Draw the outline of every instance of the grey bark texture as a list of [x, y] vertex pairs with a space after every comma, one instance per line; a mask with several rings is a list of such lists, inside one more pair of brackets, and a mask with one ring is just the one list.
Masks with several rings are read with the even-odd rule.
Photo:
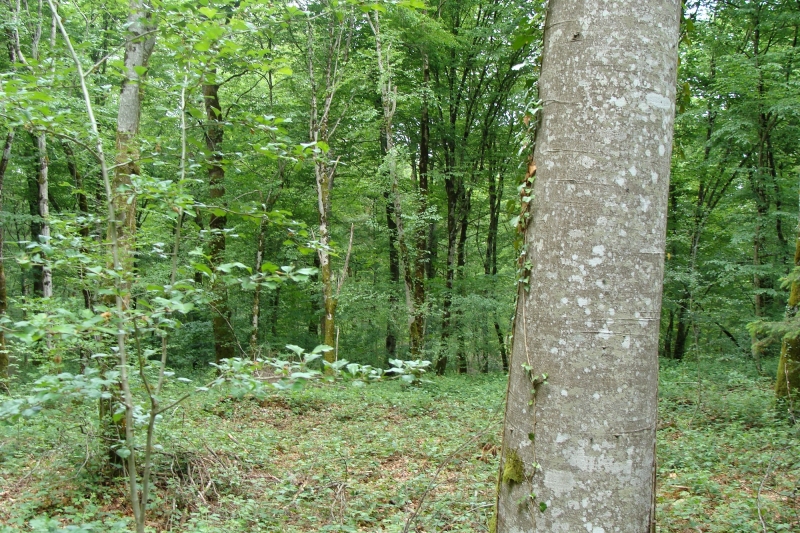
[[531, 271], [528, 291], [523, 290], [518, 302], [494, 532], [599, 533], [641, 533], [652, 531], [658, 370], [657, 356], [670, 160], [673, 130], [680, 0], [549, 0], [539, 91], [542, 106], [534, 156], [538, 168], [526, 240]]

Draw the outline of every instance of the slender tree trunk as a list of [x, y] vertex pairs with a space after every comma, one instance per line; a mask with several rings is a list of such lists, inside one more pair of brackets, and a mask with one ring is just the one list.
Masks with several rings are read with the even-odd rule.
[[[277, 198], [271, 195], [261, 204], [264, 211], [264, 215], [259, 224], [257, 239], [256, 255], [254, 269], [255, 273], [261, 273], [264, 259], [266, 238], [268, 223], [268, 214], [271, 210]], [[251, 356], [254, 360], [258, 355], [258, 335], [259, 329], [261, 290], [262, 286], [259, 282], [254, 290], [251, 318], [251, 324], [250, 347]], [[281, 162], [277, 173], [282, 185], [283, 179], [284, 164]]]
[[599, 0], [549, 0], [538, 92], [542, 107], [533, 158], [538, 167], [529, 226], [526, 231], [527, 259], [532, 264], [529, 291], [522, 290], [518, 301], [503, 441], [497, 517], [491, 532], [654, 532], [655, 444], [657, 414], [658, 340], [681, 2], [677, 0], [641, 0], [632, 14], [630, 2]]
[[278, 323], [280, 315], [280, 285], [275, 288], [271, 305], [272, 307], [272, 313], [270, 323], [270, 328], [271, 334], [273, 341], [277, 339], [278, 333]]
[[[308, 334], [312, 337], [319, 337], [324, 321], [324, 317], [321, 293], [318, 297], [312, 296], [310, 299], [310, 315], [307, 327]], [[317, 274], [311, 275], [310, 280], [314, 286], [319, 282], [319, 258], [318, 254], [314, 254], [313, 261], [314, 266], [317, 270]]]
[[497, 320], [494, 320], [494, 326], [495, 330], [498, 341], [498, 343], [501, 359], [501, 363], [503, 372], [508, 372], [509, 368], [509, 364], [506, 346], [505, 337], [501, 327]]
[[[323, 84], [317, 82], [315, 27], [314, 22], [309, 22], [307, 28], [308, 71], [310, 83], [310, 103], [309, 136], [311, 142], [316, 143], [318, 147], [327, 146], [325, 152], [330, 149], [330, 140], [338, 124], [331, 116], [334, 101], [348, 62], [354, 26], [351, 8], [342, 8], [338, 11], [331, 10], [327, 20], [324, 64], [320, 72]], [[333, 348], [336, 343], [335, 315], [338, 304], [338, 291], [331, 263], [330, 242], [331, 195], [338, 163], [338, 159], [331, 161], [331, 152], [318, 154], [314, 161], [314, 170], [317, 195], [318, 225], [318, 242], [319, 276], [321, 284], [324, 315], [322, 321], [323, 343]], [[324, 353], [325, 361], [334, 362], [336, 355], [334, 349]]]
[[397, 329], [394, 315], [398, 300], [397, 293], [400, 277], [400, 272], [399, 257], [397, 247], [397, 226], [395, 220], [394, 207], [394, 203], [391, 198], [391, 193], [387, 189], [384, 194], [389, 246], [388, 254], [389, 256], [389, 272], [390, 288], [388, 301], [390, 310], [387, 322], [387, 331], [385, 344], [387, 359], [391, 359], [396, 357], [397, 345]]
[[[329, 346], [333, 347], [335, 343], [335, 315], [338, 302], [334, 294], [334, 278], [331, 264], [330, 245], [330, 195], [332, 188], [335, 168], [318, 161], [315, 168], [318, 196], [319, 236], [320, 248], [318, 249], [320, 280], [322, 284], [323, 308], [324, 312], [322, 325], [323, 343]], [[334, 355], [332, 350], [325, 353], [326, 360], [333, 363]]]
[[452, 170], [445, 179], [445, 186], [447, 198], [447, 254], [445, 278], [445, 287], [442, 306], [442, 325], [441, 342], [444, 352], [440, 354], [434, 365], [435, 372], [439, 375], [443, 375], [446, 371], [448, 346], [452, 331], [452, 306], [454, 285], [457, 269], [458, 238], [460, 231], [460, 225], [459, 208], [462, 195], [462, 185], [460, 179], [452, 175]]
[[[114, 244], [115, 254], [112, 265], [123, 279], [116, 287], [120, 294], [108, 298], [107, 305], [116, 307], [121, 315], [130, 308], [136, 233], [136, 196], [132, 186], [134, 177], [140, 175], [138, 138], [143, 95], [143, 83], [148, 61], [155, 45], [154, 29], [151, 12], [143, 0], [130, 0], [124, 55], [125, 76], [120, 90], [116, 129], [116, 153], [114, 170], [110, 185], [112, 211], [115, 218], [109, 222], [107, 240]], [[114, 404], [123, 401], [119, 396], [119, 390], [114, 390], [114, 399], [100, 400], [99, 411], [103, 432], [113, 445], [109, 449], [110, 463], [121, 467], [122, 459], [115, 451], [117, 442], [125, 439], [126, 431], [133, 431], [121, 420], [115, 423], [111, 418], [115, 409]], [[125, 338], [121, 333], [118, 339], [120, 361], [123, 365]], [[122, 383], [123, 391], [126, 385]]]
[[[417, 213], [419, 219], [415, 234], [415, 253], [413, 291], [414, 313], [410, 327], [410, 349], [412, 357], [421, 357], [424, 348], [426, 311], [426, 297], [425, 280], [431, 261], [429, 246], [430, 223], [426, 222], [428, 205], [429, 174], [430, 124], [428, 99], [426, 94], [423, 99], [420, 121], [420, 132], [418, 178], [417, 188], [419, 195], [419, 203]], [[430, 70], [427, 54], [423, 54], [423, 86], [427, 89], [430, 84]]]
[[674, 318], [675, 314], [674, 310], [669, 310], [668, 317], [669, 315], [666, 331], [664, 337], [664, 346], [662, 355], [666, 358], [670, 358], [672, 354], [672, 342], [673, 332]]
[[[384, 46], [379, 14], [377, 10], [368, 15], [369, 24], [375, 37], [377, 60], [380, 77], [381, 106], [383, 113], [383, 136], [382, 149], [386, 159], [389, 177], [390, 191], [386, 196], [387, 200], [387, 222], [390, 234], [390, 272], [396, 285], [401, 267], [405, 286], [407, 308], [409, 319], [409, 333], [411, 354], [415, 357], [419, 356], [422, 346], [423, 327], [421, 325], [422, 311], [417, 309], [418, 292], [422, 290], [424, 299], [424, 287], [420, 289], [417, 286], [424, 282], [418, 279], [416, 266], [422, 259], [413, 255], [410, 250], [401, 210], [400, 188], [398, 183], [397, 156], [393, 134], [393, 119], [396, 111], [397, 87], [393, 82], [393, 72], [390, 46]], [[390, 346], [390, 341], [396, 345], [390, 323], [387, 338], [387, 352], [396, 350], [396, 346]]]
[[[466, 195], [461, 213], [461, 217], [459, 223], [459, 237], [457, 247], [457, 263], [456, 267], [459, 280], [463, 282], [465, 274], [466, 258], [466, 245], [468, 225], [468, 215], [470, 211], [470, 204], [471, 190]], [[463, 328], [460, 327], [458, 337], [458, 346], [457, 350], [458, 370], [459, 374], [466, 374], [468, 370], [467, 359]], [[463, 316], [462, 311], [458, 311], [458, 319]]]
[[[120, 92], [116, 136], [116, 155], [112, 186], [116, 216], [115, 225], [116, 237], [119, 248], [121, 275], [126, 276], [132, 275], [134, 265], [137, 199], [132, 188], [132, 177], [140, 175], [138, 138], [142, 105], [144, 72], [155, 44], [155, 36], [151, 33], [154, 28], [152, 16], [146, 3], [141, 0], [130, 0], [124, 60], [125, 68], [125, 75]], [[132, 301], [129, 289], [123, 296], [123, 306], [126, 310]], [[130, 281], [125, 283], [130, 288]]]
[[[83, 242], [80, 248], [82, 253], [88, 253], [85, 243], [88, 243], [91, 235], [89, 225], [87, 220], [89, 215], [88, 199], [86, 194], [83, 176], [78, 168], [73, 151], [69, 144], [62, 141], [61, 146], [66, 158], [68, 171], [73, 180], [74, 186], [77, 192], [77, 204], [80, 215], [83, 220], [80, 224], [80, 232]], [[84, 265], [80, 264], [78, 267], [78, 273], [85, 309], [94, 311], [94, 293], [89, 287], [86, 277], [86, 271]], [[90, 352], [82, 344], [79, 348], [81, 372], [85, 369], [86, 364], [89, 362]]]
[[[32, 177], [28, 179], [28, 200], [31, 217], [30, 227], [31, 233], [31, 241], [40, 241], [46, 231], [45, 241], [49, 236], [49, 224], [45, 217], [48, 213], [47, 190], [44, 191], [44, 213], [42, 209], [42, 186], [47, 187], [48, 181], [47, 173], [48, 169], [46, 150], [46, 139], [43, 133], [31, 133], [37, 162], [35, 177], [35, 182]], [[47, 280], [47, 291], [52, 295], [52, 283], [50, 271], [40, 264], [33, 267], [33, 295], [40, 297], [45, 297], [45, 280]], [[31, 37], [31, 45], [30, 50], [31, 58], [36, 62], [40, 62], [40, 43], [43, 30], [43, 2], [39, 0], [37, 4], [37, 18]], [[16, 47], [16, 56], [25, 66], [29, 65], [22, 52], [20, 45], [19, 30], [15, 29]], [[16, 7], [17, 23], [19, 23], [20, 9], [19, 2]]]
[[[254, 360], [259, 356], [258, 343], [259, 322], [260, 314], [260, 307], [261, 283], [257, 283], [254, 291], [252, 304], [251, 319], [250, 350], [250, 357]], [[257, 240], [256, 255], [254, 265], [254, 273], [260, 273], [263, 263], [265, 247], [267, 221], [266, 212], [265, 215], [260, 221], [257, 236]]]
[[[13, 129], [8, 131], [3, 145], [2, 156], [0, 156], [0, 213], [3, 208], [4, 179], [11, 155], [11, 149], [13, 144], [15, 133]], [[6, 314], [8, 309], [7, 298], [6, 278], [4, 267], [5, 256], [4, 251], [4, 227], [0, 224], [0, 319]], [[0, 327], [0, 389], [8, 389], [7, 380], [9, 373], [9, 359], [4, 332]]]
[[[223, 128], [221, 107], [219, 97], [219, 85], [216, 81], [216, 68], [209, 74], [213, 81], [202, 85], [207, 122], [205, 130], [205, 140], [209, 155], [207, 166], [210, 202], [214, 205], [223, 204], [225, 195], [225, 171], [222, 165], [223, 155], [221, 151], [224, 132]], [[230, 324], [231, 313], [228, 302], [227, 286], [218, 276], [211, 287], [213, 296], [211, 304], [213, 311], [212, 327], [214, 339], [215, 361], [218, 363], [224, 359], [234, 358], [234, 334]], [[226, 246], [225, 230], [227, 226], [227, 216], [212, 212], [209, 219], [211, 264], [213, 269], [224, 263]]]
[[691, 327], [689, 321], [692, 318], [687, 319], [687, 309], [690, 304], [690, 295], [685, 294], [683, 299], [679, 303], [679, 308], [677, 314], [677, 322], [674, 349], [670, 356], [673, 360], [682, 360], [685, 354], [686, 348], [686, 344]]
[[[83, 176], [78, 168], [74, 153], [72, 149], [68, 143], [62, 142], [61, 146], [66, 156], [68, 171], [73, 180], [74, 185], [77, 192], [77, 204], [79, 213], [84, 220], [80, 225], [80, 234], [87, 243], [91, 236], [91, 230], [87, 220], [89, 213], [89, 206]], [[94, 295], [87, 285], [85, 279], [85, 269], [80, 265], [78, 274], [81, 281], [81, 291], [83, 296], [85, 309], [93, 310]], [[80, 250], [85, 253], [88, 250], [83, 245]]]
[[[39, 208], [39, 189], [41, 166], [41, 162], [38, 156], [38, 135], [31, 134], [30, 138], [32, 142], [32, 153], [36, 163], [33, 173], [28, 175], [27, 180], [27, 200], [29, 212], [31, 218], [29, 223], [30, 233], [30, 241], [39, 242], [39, 237], [42, 233], [42, 220]], [[44, 270], [42, 264], [35, 264], [31, 270], [32, 284], [32, 295], [35, 297], [43, 297], [43, 288]]]
[[[496, 179], [494, 169], [490, 166], [488, 175], [489, 187], [489, 200], [490, 215], [489, 226], [487, 232], [487, 240], [486, 257], [484, 267], [484, 275], [491, 276], [495, 282], [497, 274], [497, 246], [499, 226], [499, 219], [500, 215], [504, 181], [503, 176], [503, 172], [498, 172]], [[498, 348], [501, 358], [501, 363], [503, 372], [508, 372], [508, 357], [505, 337], [500, 324], [496, 317], [493, 322], [498, 342]]]
[[[45, 134], [39, 134], [36, 138], [38, 157], [37, 182], [37, 197], [38, 213], [41, 220], [39, 239], [44, 245], [50, 245], [49, 202], [49, 159], [47, 155], [47, 143]], [[52, 272], [49, 266], [44, 265], [41, 270], [42, 296], [49, 299], [53, 294], [53, 289]]]

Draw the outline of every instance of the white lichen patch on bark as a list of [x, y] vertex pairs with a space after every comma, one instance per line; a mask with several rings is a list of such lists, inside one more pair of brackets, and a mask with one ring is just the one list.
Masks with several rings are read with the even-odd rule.
[[[538, 169], [527, 239], [531, 273], [528, 290], [518, 305], [504, 437], [504, 453], [512, 449], [526, 465], [524, 482], [500, 485], [497, 531], [647, 533], [653, 493], [652, 479], [656, 419], [658, 319], [660, 315], [670, 151], [673, 120], [680, 2], [676, 0], [642, 0], [634, 6], [623, 0], [550, 0], [540, 81], [541, 119], [534, 156]], [[547, 383], [534, 390], [530, 378], [547, 373]], [[530, 362], [530, 374], [522, 368]]]

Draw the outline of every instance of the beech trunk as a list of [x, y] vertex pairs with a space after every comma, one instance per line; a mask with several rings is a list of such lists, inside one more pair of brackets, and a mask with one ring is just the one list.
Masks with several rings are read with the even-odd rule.
[[674, 115], [680, 0], [642, 0], [635, 5], [619, 0], [550, 0], [546, 21], [539, 91], [542, 106], [533, 159], [538, 168], [526, 237], [528, 262], [532, 265], [528, 290], [522, 289], [517, 308], [498, 491], [498, 513], [491, 529], [498, 532], [540, 532], [639, 533], [654, 531], [654, 487], [658, 368], [657, 358], [670, 160]]

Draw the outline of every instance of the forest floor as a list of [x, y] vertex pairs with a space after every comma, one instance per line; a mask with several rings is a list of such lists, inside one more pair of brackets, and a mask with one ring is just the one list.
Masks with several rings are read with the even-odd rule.
[[[505, 377], [501, 374], [438, 377], [418, 387], [403, 387], [399, 382], [375, 383], [359, 389], [345, 384], [314, 385], [261, 400], [235, 400], [215, 393], [193, 398], [170, 413], [161, 424], [155, 494], [149, 524], [153, 531], [216, 532], [487, 531], [496, 483]], [[662, 365], [660, 391], [658, 521], [661, 532], [757, 532], [800, 531], [800, 431], [774, 418], [770, 377], [760, 377], [747, 362], [718, 360]], [[0, 532], [129, 531], [131, 522], [122, 481], [98, 475], [98, 451], [93, 408], [76, 404], [45, 412], [36, 419], [0, 427]]]

